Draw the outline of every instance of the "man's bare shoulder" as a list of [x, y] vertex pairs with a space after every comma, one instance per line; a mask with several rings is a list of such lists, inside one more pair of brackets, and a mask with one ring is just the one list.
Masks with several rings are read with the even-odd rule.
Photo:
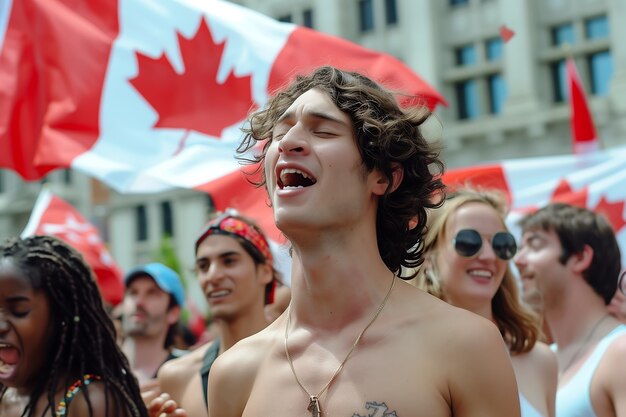
[[280, 354], [278, 348], [281, 340], [279, 326], [285, 326], [283, 315], [266, 328], [255, 334], [241, 340], [218, 357], [212, 367], [209, 376], [209, 416], [213, 417], [234, 416], [241, 416], [260, 368], [268, 356]]
[[253, 335], [245, 338], [239, 341], [233, 346], [218, 357], [213, 365], [211, 373], [215, 372], [215, 369], [225, 368], [232, 372], [233, 365], [238, 370], [244, 371], [249, 367], [255, 368], [264, 357], [272, 352], [272, 348], [279, 340], [279, 334], [278, 327], [284, 322], [284, 317], [280, 317], [266, 328]]
[[195, 349], [191, 352], [178, 358], [168, 361], [162, 365], [158, 372], [157, 376], [160, 382], [173, 380], [178, 381], [186, 381], [191, 377], [198, 374], [202, 366], [205, 353], [214, 342], [213, 340]]
[[[435, 336], [440, 335], [447, 341], [450, 336], [454, 337], [458, 342], [479, 344], [483, 342], [477, 336], [487, 334], [496, 339], [502, 339], [494, 324], [480, 316], [463, 309], [455, 307], [419, 289], [407, 284], [401, 300], [402, 306], [408, 317], [413, 316], [417, 318], [416, 324]], [[461, 349], [465, 347], [462, 343], [453, 343], [451, 348], [460, 347]]]

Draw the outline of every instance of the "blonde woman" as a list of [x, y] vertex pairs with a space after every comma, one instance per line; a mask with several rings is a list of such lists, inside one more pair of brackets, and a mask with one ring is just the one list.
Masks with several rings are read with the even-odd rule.
[[548, 346], [538, 341], [540, 334], [540, 324], [537, 318], [520, 303], [516, 280], [511, 272], [509, 262], [517, 250], [514, 237], [509, 233], [505, 224], [506, 206], [504, 197], [494, 192], [463, 189], [453, 194], [442, 207], [429, 212], [428, 230], [425, 240], [425, 261], [419, 271], [416, 281], [417, 286], [455, 306], [471, 311], [493, 322], [498, 328], [508, 347], [519, 389], [522, 417], [553, 417], [555, 412], [555, 397], [557, 382], [557, 358]]

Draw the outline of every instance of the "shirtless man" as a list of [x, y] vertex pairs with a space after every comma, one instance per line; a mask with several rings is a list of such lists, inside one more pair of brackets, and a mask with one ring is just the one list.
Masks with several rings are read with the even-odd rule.
[[471, 313], [454, 308], [397, 278], [403, 267], [415, 267], [421, 260], [426, 208], [438, 205], [443, 186], [433, 170], [442, 167], [435, 150], [421, 135], [420, 126], [428, 114], [422, 110], [400, 110], [394, 97], [363, 76], [326, 67], [298, 80], [269, 101], [268, 107], [253, 115], [243, 148], [251, 148], [260, 140], [269, 139], [259, 157], [278, 228], [289, 238], [301, 264], [292, 277], [292, 300], [287, 312], [258, 334], [243, 340], [218, 358], [209, 377], [209, 417], [391, 416], [466, 417], [519, 417], [519, 403], [514, 374], [500, 334], [493, 324]]
[[[183, 357], [166, 363], [157, 374], [161, 390], [170, 396], [160, 397], [159, 402], [171, 397], [179, 407], [185, 410], [190, 417], [198, 417], [207, 416], [207, 380], [211, 366], [216, 357], [240, 340], [261, 330], [267, 325], [263, 306], [272, 302], [277, 274], [273, 267], [272, 256], [267, 240], [260, 229], [250, 221], [239, 216], [225, 214], [210, 222], [200, 235], [195, 243], [196, 253], [196, 273], [212, 312], [213, 319], [218, 329], [218, 338], [200, 347]], [[152, 403], [150, 409], [158, 409], [158, 403]]]
[[522, 219], [522, 246], [514, 259], [523, 280], [531, 280], [542, 295], [544, 312], [555, 342], [559, 367], [559, 376], [556, 403], [556, 417], [626, 417], [626, 326], [608, 313], [607, 307], [616, 292], [621, 265], [620, 251], [613, 230], [605, 218], [589, 210], [560, 203], [553, 203]]

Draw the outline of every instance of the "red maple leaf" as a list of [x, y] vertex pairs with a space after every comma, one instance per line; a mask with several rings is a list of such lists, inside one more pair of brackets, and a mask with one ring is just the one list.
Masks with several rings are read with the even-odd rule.
[[166, 128], [177, 128], [196, 131], [215, 137], [220, 137], [223, 129], [245, 118], [253, 102], [251, 95], [251, 75], [236, 77], [231, 70], [223, 83], [217, 83], [217, 75], [226, 41], [218, 44], [214, 42], [206, 20], [203, 18], [195, 35], [189, 39], [176, 32], [185, 69], [183, 73], [177, 73], [164, 53], [159, 58], [155, 59], [137, 52], [138, 75], [129, 81], [134, 87], [150, 104], [159, 113], [159, 118], [153, 127]]
[[621, 201], [610, 203], [603, 195], [600, 200], [596, 206], [592, 211], [603, 214], [611, 224], [616, 234], [626, 225], [626, 221], [623, 217], [625, 202]]
[[568, 181], [564, 179], [562, 179], [557, 186], [553, 193], [551, 197], [551, 201], [556, 202], [561, 202], [569, 204], [580, 207], [587, 208], [588, 189], [586, 186], [577, 191], [574, 191]]
[[[610, 223], [617, 234], [626, 224], [626, 220], [623, 217], [625, 202], [621, 201], [610, 203], [605, 196], [602, 196], [595, 208], [588, 207], [595, 212], [604, 215]], [[588, 187], [584, 187], [578, 191], [574, 191], [568, 181], [564, 179], [560, 181], [552, 195], [551, 201], [567, 203], [573, 205], [585, 208], [588, 198]]]

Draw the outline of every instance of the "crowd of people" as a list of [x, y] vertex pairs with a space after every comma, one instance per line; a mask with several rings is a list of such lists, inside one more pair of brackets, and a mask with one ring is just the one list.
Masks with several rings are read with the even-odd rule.
[[0, 245], [0, 415], [4, 417], [114, 417], [371, 416], [494, 417], [626, 417], [626, 287], [616, 235], [602, 214], [557, 202], [523, 216], [519, 240], [507, 229], [507, 199], [496, 191], [466, 187], [448, 191], [441, 181], [440, 147], [423, 136], [421, 127], [431, 114], [422, 108], [401, 109], [393, 93], [359, 73], [324, 67], [294, 80], [250, 116], [240, 150], [245, 159], [250, 149], [261, 149], [247, 162], [256, 163], [274, 212], [274, 220], [291, 245], [292, 266], [290, 286], [283, 284], [266, 235], [252, 220], [228, 211], [211, 219], [195, 240], [195, 274], [212, 313], [211, 338], [182, 343], [181, 313], [187, 297], [178, 273], [159, 262], [138, 266], [124, 275], [125, 297], [118, 307], [105, 309], [91, 271], [79, 253], [60, 240], [47, 236], [8, 239]]

